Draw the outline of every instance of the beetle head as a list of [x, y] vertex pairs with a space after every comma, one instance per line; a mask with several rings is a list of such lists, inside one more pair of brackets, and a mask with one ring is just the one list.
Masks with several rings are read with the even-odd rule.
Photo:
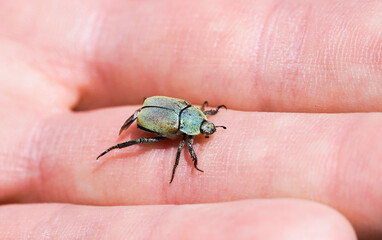
[[206, 138], [208, 138], [208, 136], [212, 134], [216, 131], [216, 127], [215, 126], [212, 122], [205, 120], [204, 120], [201, 125], [200, 128], [201, 133], [206, 135]]

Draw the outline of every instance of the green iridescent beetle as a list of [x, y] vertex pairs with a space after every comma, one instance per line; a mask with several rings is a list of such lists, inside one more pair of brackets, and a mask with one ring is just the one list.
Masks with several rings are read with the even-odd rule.
[[207, 107], [209, 102], [205, 101], [200, 109], [192, 105], [187, 101], [180, 99], [161, 96], [154, 96], [144, 100], [143, 106], [139, 109], [129, 118], [125, 122], [122, 126], [119, 133], [120, 134], [125, 130], [137, 119], [137, 127], [143, 130], [158, 135], [158, 137], [146, 138], [141, 138], [125, 142], [112, 146], [98, 156], [97, 159], [114, 149], [121, 149], [133, 145], [143, 143], [153, 143], [161, 141], [167, 138], [174, 138], [177, 136], [182, 135], [183, 137], [178, 147], [175, 163], [173, 167], [172, 175], [170, 183], [172, 183], [179, 160], [180, 154], [188, 135], [188, 148], [191, 156], [194, 162], [194, 168], [203, 173], [203, 171], [197, 167], [197, 157], [193, 148], [194, 135], [205, 134], [206, 139], [215, 132], [217, 127], [227, 128], [224, 126], [216, 126], [207, 119], [206, 115], [215, 115], [222, 107], [227, 109], [225, 105], [219, 105], [216, 109], [204, 111], [206, 105]]

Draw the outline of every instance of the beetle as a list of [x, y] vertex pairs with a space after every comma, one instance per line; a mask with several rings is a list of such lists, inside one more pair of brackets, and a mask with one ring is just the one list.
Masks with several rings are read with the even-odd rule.
[[159, 137], [141, 138], [117, 144], [109, 148], [100, 154], [97, 158], [98, 159], [113, 149], [120, 149], [137, 144], [146, 143], [154, 143], [159, 142], [167, 138], [174, 138], [181, 135], [182, 139], [179, 144], [170, 182], [170, 185], [174, 178], [175, 172], [178, 165], [181, 151], [185, 144], [187, 136], [188, 138], [187, 143], [190, 154], [194, 162], [195, 169], [201, 172], [204, 172], [197, 167], [197, 158], [193, 146], [194, 137], [200, 134], [204, 134], [206, 139], [215, 132], [217, 127], [226, 128], [225, 126], [216, 126], [206, 118], [207, 115], [215, 115], [222, 107], [227, 109], [225, 105], [221, 105], [213, 110], [204, 110], [208, 103], [207, 101], [204, 102], [200, 109], [194, 106], [189, 102], [185, 100], [162, 96], [154, 96], [145, 99], [143, 105], [140, 109], [136, 110], [134, 114], [128, 118], [122, 126], [119, 132], [119, 135], [131, 125], [137, 119], [137, 127], [142, 130], [152, 133]]

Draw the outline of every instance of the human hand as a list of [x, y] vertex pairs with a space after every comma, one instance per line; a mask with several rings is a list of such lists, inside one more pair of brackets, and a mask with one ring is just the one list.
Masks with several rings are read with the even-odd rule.
[[[140, 239], [144, 238], [221, 239], [356, 239], [351, 224], [361, 239], [380, 239], [382, 235], [382, 183], [381, 113], [381, 66], [382, 52], [380, 3], [359, 1], [326, 1], [318, 3], [306, 1], [148, 1], [37, 1], [1, 1], [0, 44], [1, 135], [3, 139], [0, 151], [0, 199], [4, 204], [0, 209], [0, 236], [11, 239], [30, 238]], [[183, 151], [174, 181], [170, 186], [169, 181], [178, 141], [166, 140], [156, 144], [136, 146], [113, 152], [97, 163], [94, 159], [106, 148], [118, 142], [149, 135], [131, 127], [117, 140], [118, 129], [142, 102], [143, 97], [162, 95], [182, 98], [198, 105], [207, 99], [212, 107], [223, 103], [230, 109], [210, 118], [215, 124], [227, 126], [228, 130], [216, 132], [210, 139], [196, 137], [195, 147], [203, 173], [194, 170], [189, 155]]]

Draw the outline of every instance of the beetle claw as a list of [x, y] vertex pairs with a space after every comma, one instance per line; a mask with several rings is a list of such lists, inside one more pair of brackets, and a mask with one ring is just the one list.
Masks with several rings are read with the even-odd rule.
[[140, 111], [141, 111], [141, 109], [137, 109], [139, 110], [136, 110], [136, 112], [126, 120], [122, 127], [120, 129], [119, 134], [120, 136], [122, 132], [128, 128], [129, 128], [130, 125], [135, 121], [138, 116]]
[[200, 169], [195, 165], [194, 164], [195, 169], [199, 171], [204, 173], [204, 171]]

